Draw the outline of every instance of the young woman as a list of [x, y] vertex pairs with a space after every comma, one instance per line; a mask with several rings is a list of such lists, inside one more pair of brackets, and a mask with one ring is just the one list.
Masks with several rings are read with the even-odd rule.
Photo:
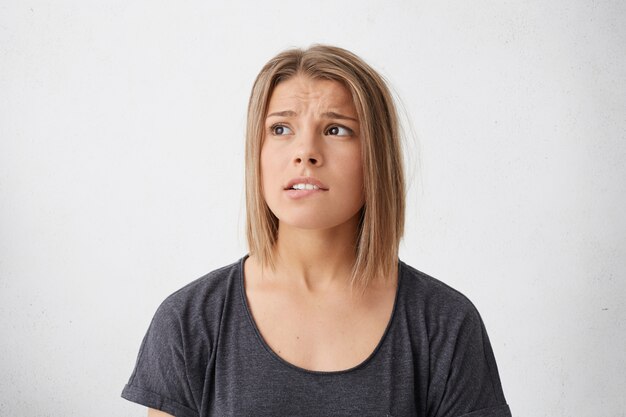
[[357, 56], [345, 50], [328, 46], [315, 46], [306, 50], [288, 50], [274, 57], [262, 69], [253, 87], [248, 110], [246, 153], [247, 236], [250, 253], [234, 263], [207, 274], [168, 297], [158, 309], [141, 346], [136, 367], [121, 396], [149, 407], [149, 416], [203, 417], [208, 416], [357, 416], [510, 417], [485, 328], [475, 307], [460, 293], [398, 260], [398, 245], [403, 233], [405, 193], [397, 117], [390, 93], [381, 77]]

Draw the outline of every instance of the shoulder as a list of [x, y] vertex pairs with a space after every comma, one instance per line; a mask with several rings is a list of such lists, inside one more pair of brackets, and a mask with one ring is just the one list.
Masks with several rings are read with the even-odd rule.
[[462, 325], [481, 326], [481, 320], [478, 310], [469, 298], [459, 291], [439, 280], [405, 263], [400, 260], [400, 270], [406, 307], [409, 312], [423, 320], [425, 325], [429, 327], [445, 327], [449, 330], [458, 329]]
[[499, 416], [511, 416], [503, 393], [494, 354], [482, 319], [475, 306], [464, 294], [444, 283], [408, 265], [401, 263], [404, 307], [406, 320], [409, 324], [413, 352], [421, 353], [417, 361], [422, 370], [421, 375], [426, 375], [420, 380], [428, 392], [424, 395], [428, 410], [436, 410], [436, 415]]
[[468, 309], [475, 308], [473, 304], [464, 294], [441, 281], [401, 261], [400, 260], [402, 279], [407, 293], [414, 298], [416, 302], [425, 303], [432, 307], [450, 307], [460, 309]]
[[126, 398], [152, 408], [160, 409], [174, 415], [198, 415], [195, 411], [197, 393], [201, 392], [206, 370], [218, 340], [221, 325], [225, 319], [225, 306], [234, 294], [242, 260], [214, 270], [193, 281], [166, 297], [155, 313], [141, 345], [135, 369], [123, 394]]
[[234, 280], [238, 278], [240, 272], [241, 260], [239, 260], [230, 264], [211, 271], [187, 284], [166, 297], [161, 305], [178, 310], [184, 310], [199, 305], [204, 305], [208, 302], [218, 302], [223, 299], [233, 284]]
[[217, 327], [222, 318], [224, 306], [233, 291], [235, 283], [240, 275], [242, 259], [214, 270], [194, 280], [166, 297], [159, 306], [152, 321], [151, 327], [164, 330], [169, 329], [185, 335], [191, 335], [199, 333], [212, 333]]

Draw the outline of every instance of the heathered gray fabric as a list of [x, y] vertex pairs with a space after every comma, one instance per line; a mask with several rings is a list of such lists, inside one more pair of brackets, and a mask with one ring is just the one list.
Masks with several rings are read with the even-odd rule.
[[122, 393], [125, 399], [181, 417], [236, 416], [353, 416], [376, 417], [426, 416], [433, 417], [511, 417], [503, 393], [492, 349], [479, 313], [466, 297], [439, 281], [399, 261], [399, 283], [393, 313], [385, 333], [374, 352], [361, 364], [348, 370], [333, 372], [318, 372], [306, 370], [288, 363], [275, 354], [263, 340], [250, 314], [245, 296], [243, 273], [243, 259], [214, 271], [190, 283], [167, 298], [157, 310], [141, 346], [134, 371]]

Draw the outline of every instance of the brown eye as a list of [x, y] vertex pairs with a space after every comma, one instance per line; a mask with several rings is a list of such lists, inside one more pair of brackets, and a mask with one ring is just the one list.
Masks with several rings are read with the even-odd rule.
[[328, 128], [326, 132], [327, 135], [342, 136], [349, 136], [353, 135], [353, 131], [347, 127], [335, 125]]
[[282, 125], [275, 125], [271, 127], [271, 130], [273, 134], [278, 136], [290, 134], [292, 133], [291, 129], [286, 126]]

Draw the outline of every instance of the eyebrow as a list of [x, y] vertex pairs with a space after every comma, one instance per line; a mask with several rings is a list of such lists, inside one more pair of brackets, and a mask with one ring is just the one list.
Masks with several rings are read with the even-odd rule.
[[296, 112], [287, 110], [289, 111], [272, 112], [274, 113], [272, 113], [267, 115], [266, 119], [267, 118], [274, 116], [293, 117], [297, 115]]
[[[321, 116], [325, 118], [336, 119], [341, 119], [350, 120], [358, 123], [358, 119], [344, 115], [334, 112], [324, 112]], [[289, 117], [293, 117], [297, 116], [297, 112], [290, 110], [274, 112], [267, 115], [267, 118], [275, 116]]]
[[334, 112], [327, 112], [322, 114], [322, 117], [336, 119], [342, 119], [351, 120], [358, 123], [358, 119], [344, 115]]

